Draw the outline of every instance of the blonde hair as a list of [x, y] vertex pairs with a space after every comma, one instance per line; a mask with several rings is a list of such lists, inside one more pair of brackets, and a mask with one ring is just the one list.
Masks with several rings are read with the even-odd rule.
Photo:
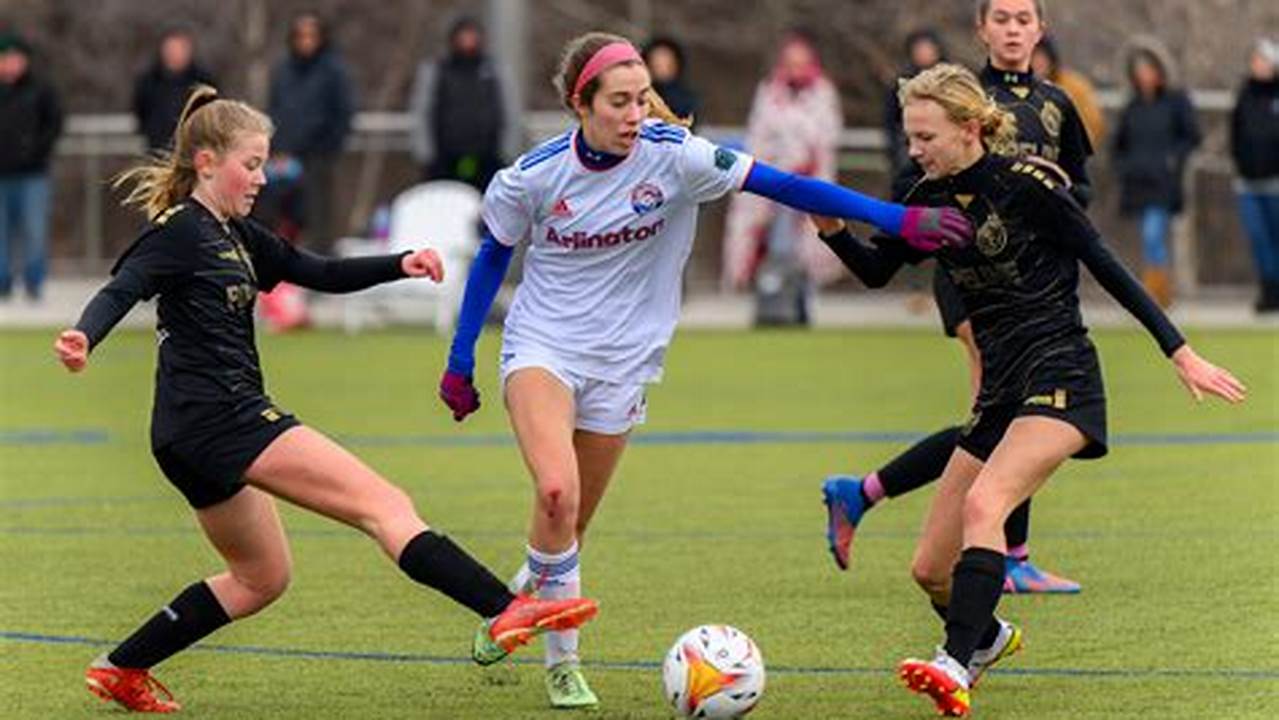
[[1013, 113], [998, 106], [987, 94], [974, 74], [965, 68], [951, 63], [940, 63], [899, 84], [898, 99], [903, 108], [911, 101], [932, 100], [942, 107], [950, 121], [958, 124], [976, 120], [980, 127], [981, 141], [990, 152], [1003, 155], [1018, 155], [1016, 119]]
[[189, 195], [194, 190], [197, 178], [193, 159], [198, 150], [209, 149], [221, 155], [232, 147], [238, 134], [246, 132], [270, 135], [274, 126], [265, 114], [244, 102], [219, 98], [217, 89], [207, 85], [198, 85], [192, 90], [174, 130], [173, 149], [153, 156], [123, 171], [114, 178], [112, 186], [116, 188], [133, 185], [121, 205], [138, 207], [148, 218], [153, 218]]
[[[619, 42], [631, 44], [629, 40], [621, 36], [602, 32], [590, 32], [570, 40], [563, 49], [557, 72], [551, 81], [564, 106], [572, 112], [577, 112], [573, 100], [573, 89], [581, 72], [592, 56], [605, 46]], [[650, 91], [648, 116], [673, 124], [689, 127], [692, 123], [692, 118], [681, 118], [674, 113], [656, 91]], [[579, 95], [579, 101], [589, 107], [600, 86], [600, 75], [586, 82]], [[638, 60], [633, 63], [643, 65]]]

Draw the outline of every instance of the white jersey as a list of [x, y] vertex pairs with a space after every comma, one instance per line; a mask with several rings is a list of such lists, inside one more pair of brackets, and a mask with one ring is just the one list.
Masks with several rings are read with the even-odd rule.
[[675, 125], [647, 120], [629, 156], [606, 171], [584, 167], [574, 147], [576, 129], [539, 145], [497, 174], [485, 193], [482, 216], [489, 231], [500, 242], [510, 246], [529, 239], [523, 278], [505, 322], [502, 355], [518, 354], [522, 348], [552, 352], [561, 363], [584, 376], [617, 383], [650, 382], [660, 379], [665, 351], [674, 332], [680, 308], [682, 272], [692, 246], [699, 205], [741, 187], [752, 164], [751, 157], [719, 147]]

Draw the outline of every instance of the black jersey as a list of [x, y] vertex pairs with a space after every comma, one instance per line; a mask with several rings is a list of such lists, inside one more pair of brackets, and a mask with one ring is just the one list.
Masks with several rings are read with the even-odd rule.
[[987, 64], [980, 73], [979, 79], [990, 97], [1001, 107], [1013, 113], [1017, 122], [1017, 141], [1022, 154], [1040, 157], [1059, 165], [1070, 178], [1071, 192], [1085, 208], [1091, 196], [1091, 187], [1086, 168], [1087, 159], [1094, 153], [1087, 132], [1071, 99], [1061, 88], [1032, 74], [998, 70]]
[[[1106, 247], [1077, 202], [1065, 190], [1060, 170], [1042, 161], [985, 155], [977, 163], [952, 177], [919, 182], [905, 198], [911, 204], [959, 207], [976, 228], [974, 242], [966, 248], [944, 248], [935, 255], [943, 272], [955, 286], [969, 315], [982, 360], [982, 386], [978, 401], [979, 408], [1016, 401], [1043, 367], [1060, 366], [1063, 353], [1094, 353], [1082, 321], [1078, 295], [1078, 261], [1082, 261], [1102, 286], [1148, 329], [1168, 355], [1184, 343], [1178, 331]], [[846, 232], [824, 239], [858, 277], [869, 286], [882, 286], [904, 262], [918, 262], [927, 257], [896, 238], [880, 235], [868, 247]]]
[[403, 277], [399, 255], [342, 260], [323, 258], [294, 248], [252, 220], [232, 220], [224, 224], [199, 203], [189, 199], [157, 216], [112, 268], [113, 279], [90, 300], [76, 326], [95, 348], [136, 302], [158, 296], [157, 324], [158, 359], [152, 425], [152, 443], [158, 447], [188, 431], [214, 428], [221, 420], [265, 400], [265, 389], [255, 337], [253, 316], [257, 291], [269, 291], [282, 281], [331, 292], [351, 291]]

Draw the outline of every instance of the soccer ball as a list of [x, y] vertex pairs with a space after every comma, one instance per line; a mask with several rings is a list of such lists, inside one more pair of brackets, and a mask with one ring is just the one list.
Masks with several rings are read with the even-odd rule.
[[761, 698], [765, 687], [765, 669], [762, 655], [753, 640], [742, 631], [727, 625], [703, 625], [690, 630], [678, 639], [666, 655], [663, 665], [663, 679], [665, 698], [679, 717], [716, 719], [741, 717], [753, 709]]

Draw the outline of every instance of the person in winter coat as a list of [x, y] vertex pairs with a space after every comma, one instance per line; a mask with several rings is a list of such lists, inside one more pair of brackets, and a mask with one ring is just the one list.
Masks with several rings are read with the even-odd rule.
[[689, 119], [694, 123], [691, 127], [696, 127], [697, 115], [700, 105], [700, 96], [687, 82], [685, 54], [683, 48], [678, 41], [670, 37], [658, 36], [650, 40], [643, 48], [642, 55], [651, 75], [653, 88], [678, 117]]
[[274, 67], [269, 90], [269, 113], [276, 129], [273, 139], [273, 166], [289, 165], [293, 160], [301, 164], [304, 212], [302, 238], [316, 252], [327, 253], [336, 238], [333, 221], [332, 202], [335, 168], [350, 127], [355, 105], [347, 67], [329, 41], [327, 30], [319, 15], [304, 12], [293, 19], [290, 26], [288, 55]]
[[55, 142], [62, 130], [62, 112], [56, 91], [44, 78], [31, 70], [31, 48], [21, 36], [7, 33], [0, 36], [0, 136], [5, 139], [0, 145], [0, 300], [7, 298], [12, 291], [11, 255], [21, 255], [24, 287], [28, 299], [38, 300], [41, 295], [46, 269], [46, 249], [50, 208], [49, 166]]
[[[783, 40], [773, 68], [757, 87], [748, 119], [746, 149], [761, 161], [795, 174], [830, 181], [836, 177], [836, 150], [842, 127], [842, 114], [838, 92], [826, 73], [810, 36], [800, 31], [791, 31]], [[793, 258], [806, 274], [808, 284], [823, 285], [843, 276], [846, 272], [837, 257], [818, 240], [815, 229], [804, 214], [779, 207], [763, 199], [740, 193], [732, 198], [727, 218], [724, 252], [724, 287], [737, 290], [750, 286], [764, 256], [774, 262]], [[807, 321], [801, 311], [799, 321]]]
[[162, 36], [153, 62], [136, 78], [133, 97], [133, 112], [138, 124], [138, 129], [145, 139], [148, 150], [155, 152], [169, 149], [178, 118], [193, 88], [202, 84], [212, 86], [217, 85], [211, 73], [194, 61], [194, 39], [190, 31], [184, 28], [173, 28]]
[[1274, 40], [1260, 40], [1250, 55], [1249, 74], [1238, 91], [1236, 104], [1231, 117], [1230, 148], [1238, 173], [1236, 184], [1241, 220], [1251, 241], [1258, 272], [1261, 290], [1256, 306], [1258, 312], [1279, 312], [1279, 79], [1276, 72], [1279, 61], [1279, 43]]
[[438, 59], [423, 61], [418, 67], [410, 101], [410, 114], [413, 119], [412, 138], [413, 157], [421, 169], [423, 179], [451, 179], [469, 183], [482, 193], [493, 175], [506, 164], [508, 137], [512, 129], [512, 120], [503, 98], [503, 85], [495, 64], [485, 51], [483, 27], [473, 17], [461, 17], [450, 28], [447, 52]]
[[1122, 212], [1140, 220], [1143, 252], [1142, 280], [1148, 291], [1162, 306], [1167, 307], [1172, 299], [1168, 238], [1172, 217], [1181, 211], [1184, 203], [1183, 178], [1187, 157], [1202, 139], [1189, 95], [1170, 85], [1171, 65], [1155, 44], [1141, 44], [1130, 50], [1126, 64], [1132, 95], [1122, 112], [1112, 142], [1114, 164], [1119, 175]]

